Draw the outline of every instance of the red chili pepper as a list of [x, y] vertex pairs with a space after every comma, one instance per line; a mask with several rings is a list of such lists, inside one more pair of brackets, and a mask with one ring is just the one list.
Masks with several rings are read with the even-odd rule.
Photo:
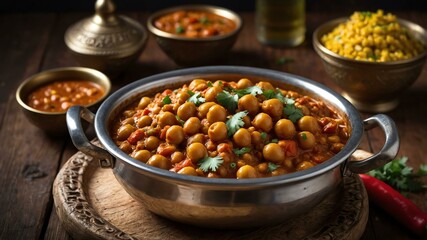
[[400, 193], [384, 182], [376, 178], [366, 174], [359, 174], [359, 175], [363, 182], [368, 194], [370, 200], [382, 208], [388, 213], [408, 228], [414, 232], [421, 236], [425, 236], [427, 233], [427, 213], [424, 212], [411, 201], [400, 194]]

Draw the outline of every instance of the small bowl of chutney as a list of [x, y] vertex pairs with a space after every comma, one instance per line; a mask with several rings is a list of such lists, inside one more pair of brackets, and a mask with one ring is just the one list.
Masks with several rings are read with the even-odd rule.
[[31, 123], [41, 129], [49, 135], [56, 136], [63, 136], [68, 135], [66, 120], [66, 113], [69, 107], [79, 105], [87, 107], [95, 111], [100, 104], [107, 96], [110, 92], [111, 88], [111, 83], [109, 78], [104, 74], [99, 71], [93, 69], [81, 67], [67, 67], [63, 68], [56, 68], [38, 73], [28, 78], [21, 83], [16, 92], [16, 99], [24, 113]]

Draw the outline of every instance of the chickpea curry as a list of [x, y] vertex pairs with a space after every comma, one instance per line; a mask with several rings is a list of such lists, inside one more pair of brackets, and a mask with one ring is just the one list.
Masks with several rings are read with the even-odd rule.
[[228, 34], [237, 28], [236, 24], [234, 21], [219, 15], [210, 12], [200, 11], [185, 11], [177, 11], [163, 16], [155, 20], [154, 25], [159, 29], [166, 32], [186, 37], [193, 38], [205, 38], [215, 36]]
[[90, 81], [80, 80], [66, 80], [62, 81], [55, 81], [42, 86], [33, 91], [29, 96], [27, 102], [29, 106], [38, 110], [50, 112], [63, 112], [68, 110], [71, 106], [78, 105], [87, 106], [101, 98], [104, 94], [104, 89], [100, 85]]
[[267, 81], [253, 82], [249, 79], [243, 78], [230, 81], [217, 80], [213, 82], [203, 79], [195, 79], [177, 89], [168, 89], [151, 97], [145, 96], [122, 112], [112, 125], [111, 136], [119, 148], [134, 158], [149, 165], [182, 174], [212, 178], [255, 178], [275, 176], [307, 169], [328, 160], [342, 149], [351, 134], [348, 120], [329, 107], [323, 102], [293, 91], [277, 88]]

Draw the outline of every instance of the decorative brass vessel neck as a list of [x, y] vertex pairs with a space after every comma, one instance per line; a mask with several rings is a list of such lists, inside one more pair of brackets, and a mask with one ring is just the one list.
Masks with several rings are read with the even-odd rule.
[[110, 0], [98, 0], [95, 5], [95, 14], [92, 19], [94, 23], [101, 25], [116, 25], [120, 22], [119, 21], [117, 17], [114, 13], [116, 9], [116, 7], [114, 3]]

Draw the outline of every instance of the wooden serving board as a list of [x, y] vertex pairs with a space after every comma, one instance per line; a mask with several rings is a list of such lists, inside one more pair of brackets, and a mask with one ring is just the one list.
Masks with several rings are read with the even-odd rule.
[[359, 239], [364, 231], [368, 217], [368, 199], [366, 191], [362, 183], [357, 175], [344, 176], [343, 191], [337, 191], [329, 196], [312, 210], [296, 218], [278, 225], [247, 229], [233, 230], [220, 230], [201, 228], [174, 222], [151, 213], [129, 195], [116, 180], [111, 169], [103, 169], [98, 166], [98, 162], [81, 152], [76, 152], [61, 169], [55, 180], [53, 188], [53, 195], [57, 214], [64, 227], [71, 236], [76, 239], [178, 239], [330, 239]]

